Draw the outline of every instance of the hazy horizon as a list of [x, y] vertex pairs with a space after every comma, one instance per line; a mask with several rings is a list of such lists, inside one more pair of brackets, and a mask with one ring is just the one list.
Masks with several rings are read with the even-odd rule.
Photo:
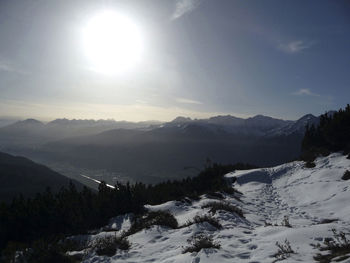
[[[128, 119], [104, 118], [91, 118], [77, 117], [77, 118], [65, 116], [52, 117], [44, 118], [36, 116], [29, 116], [25, 117], [21, 116], [0, 116], [0, 120], [10, 120], [21, 121], [29, 119], [34, 119], [43, 122], [48, 122], [53, 121], [58, 119], [79, 120], [92, 120], [96, 121], [101, 120], [107, 121], [109, 120], [119, 122], [119, 121], [134, 122], [168, 122], [172, 121], [178, 117], [182, 117], [189, 118], [192, 120], [196, 120], [207, 119], [212, 117], [225, 116], [230, 116], [245, 119], [252, 118], [259, 115], [287, 121], [295, 121], [299, 119], [308, 114], [311, 114], [317, 117], [327, 112], [324, 112], [320, 114], [306, 113], [295, 119], [288, 119], [276, 116], [266, 115], [262, 114], [246, 115], [247, 116], [240, 115], [236, 115], [228, 113], [214, 113], [213, 115], [209, 114], [205, 114], [201, 117], [195, 116], [177, 115], [169, 119], [163, 119], [165, 120], [157, 119], [145, 119], [137, 120], [139, 119], [133, 120]], [[332, 111], [334, 110], [329, 110]]]

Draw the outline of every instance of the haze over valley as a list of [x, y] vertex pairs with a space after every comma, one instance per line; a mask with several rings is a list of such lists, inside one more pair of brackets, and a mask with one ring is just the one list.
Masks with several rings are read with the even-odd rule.
[[318, 117], [308, 114], [295, 121], [288, 121], [260, 115], [245, 119], [232, 116], [218, 116], [207, 119], [194, 119], [179, 117], [170, 122], [163, 123], [154, 121], [148, 122], [119, 122], [111, 120], [104, 121], [59, 119], [46, 123], [31, 119], [16, 122], [8, 126], [0, 128], [1, 150], [18, 155], [22, 155], [47, 165], [51, 168], [75, 179], [86, 180], [75, 174], [84, 174], [96, 179], [105, 181], [112, 184], [117, 180], [126, 181], [153, 183], [196, 175], [208, 162], [229, 163], [241, 162], [253, 164], [259, 166], [270, 166], [283, 163], [297, 158], [301, 152], [301, 142], [306, 125], [315, 125], [320, 121]]

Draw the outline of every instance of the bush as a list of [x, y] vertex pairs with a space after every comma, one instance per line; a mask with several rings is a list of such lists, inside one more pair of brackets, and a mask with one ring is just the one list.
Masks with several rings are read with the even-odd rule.
[[219, 249], [221, 246], [218, 242], [214, 242], [212, 236], [210, 236], [203, 234], [197, 234], [187, 241], [190, 243], [190, 246], [184, 249], [182, 253], [185, 253], [190, 252], [190, 253], [194, 252], [198, 252], [202, 249], [211, 248]]
[[144, 229], [150, 228], [151, 226], [158, 225], [168, 227], [172, 229], [174, 229], [178, 228], [178, 223], [176, 219], [172, 214], [167, 211], [153, 211], [140, 216], [135, 217], [133, 222], [130, 228], [124, 235], [124, 236], [128, 236], [138, 232]]
[[243, 211], [239, 208], [233, 205], [226, 202], [210, 202], [205, 205], [201, 207], [204, 208], [209, 208], [209, 212], [213, 214], [214, 214], [218, 211], [225, 211], [233, 213], [235, 213], [241, 217], [245, 218], [244, 217]]
[[292, 226], [289, 221], [289, 217], [285, 215], [280, 225], [278, 223], [274, 223], [274, 224], [270, 222], [266, 221], [265, 222], [265, 227], [272, 226], [282, 226], [292, 228]]
[[350, 152], [347, 156], [347, 159], [350, 159]]
[[350, 240], [345, 236], [347, 235], [343, 232], [339, 232], [334, 229], [332, 229], [333, 234], [333, 238], [325, 238], [323, 244], [324, 245], [318, 244], [314, 246], [319, 249], [321, 251], [328, 251], [331, 253], [327, 254], [320, 254], [320, 253], [315, 256], [314, 257], [315, 260], [323, 263], [327, 263], [332, 261], [332, 259], [337, 258], [336, 262], [337, 261], [341, 261], [346, 259], [350, 257], [346, 255], [350, 253]]
[[350, 171], [347, 170], [347, 172], [346, 170], [341, 179], [345, 180], [349, 180], [350, 178]]
[[281, 243], [277, 242], [275, 243], [278, 248], [278, 250], [273, 256], [277, 259], [273, 262], [275, 262], [286, 259], [290, 257], [290, 255], [295, 253], [291, 247], [290, 243], [287, 239], [283, 242], [285, 243]]
[[329, 224], [334, 222], [338, 222], [340, 220], [338, 219], [329, 219], [325, 218], [327, 219], [323, 219], [318, 223], [321, 224]]
[[206, 215], [200, 216], [199, 217], [198, 215], [194, 217], [193, 220], [189, 220], [184, 226], [189, 226], [194, 224], [198, 224], [206, 222], [210, 224], [216, 228], [218, 229], [222, 229], [222, 226], [219, 221], [215, 218], [211, 216]]
[[285, 215], [283, 220], [282, 221], [281, 225], [287, 227], [292, 228], [292, 227], [289, 221], [289, 217]]
[[125, 250], [129, 249], [131, 245], [127, 239], [125, 238], [114, 236], [104, 236], [106, 237], [98, 238], [92, 245], [92, 249], [95, 250], [96, 254], [100, 256], [105, 255], [103, 256], [108, 256], [110, 257], [116, 254], [117, 249]]
[[314, 162], [312, 161], [308, 161], [305, 163], [305, 167], [308, 168], [314, 168], [316, 166]]
[[207, 194], [206, 193], [206, 197], [212, 199], [216, 199], [220, 200], [225, 199], [225, 197], [222, 193], [216, 192], [211, 192]]

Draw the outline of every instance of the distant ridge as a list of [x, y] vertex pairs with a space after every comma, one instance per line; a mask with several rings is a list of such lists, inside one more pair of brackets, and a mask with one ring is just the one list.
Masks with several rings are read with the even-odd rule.
[[305, 130], [305, 126], [308, 124], [317, 124], [319, 119], [319, 118], [311, 114], [307, 114], [295, 121], [289, 120], [284, 120], [262, 115], [257, 115], [253, 117], [245, 118], [241, 118], [230, 115], [220, 115], [211, 117], [207, 119], [193, 119], [180, 116], [176, 118], [171, 122], [165, 123], [163, 127], [170, 127], [175, 124], [179, 127], [179, 125], [185, 126], [194, 125], [198, 125], [207, 126], [208, 129], [210, 126], [212, 131], [214, 127], [220, 127], [229, 132], [252, 134], [263, 136], [272, 136], [289, 135], [293, 133], [302, 134]]
[[160, 126], [161, 122], [155, 121], [130, 122], [126, 121], [104, 120], [74, 119], [70, 120], [65, 118], [60, 119], [56, 119], [47, 123], [44, 123], [34, 119], [27, 119], [22, 121], [18, 121], [12, 124], [0, 128], [0, 151], [2, 146], [14, 145], [31, 146], [44, 143], [55, 140], [79, 136], [83, 136], [97, 134], [106, 131], [116, 129], [149, 129]]

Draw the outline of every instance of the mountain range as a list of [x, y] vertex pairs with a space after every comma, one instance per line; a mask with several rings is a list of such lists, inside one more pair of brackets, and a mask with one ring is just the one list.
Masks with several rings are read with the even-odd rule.
[[317, 125], [319, 118], [311, 114], [308, 114], [295, 121], [284, 120], [262, 115], [258, 115], [245, 119], [229, 115], [223, 116], [217, 116], [206, 119], [192, 119], [184, 117], [178, 117], [172, 121], [162, 126], [165, 127], [169, 127], [180, 126], [184, 127], [190, 125], [200, 125], [220, 129], [230, 133], [234, 133], [247, 134], [259, 136], [289, 135], [295, 133], [303, 134], [305, 129], [306, 125]]
[[56, 119], [48, 123], [44, 123], [35, 119], [28, 119], [16, 122], [0, 128], [0, 147], [11, 146], [15, 145], [18, 146], [36, 146], [49, 141], [78, 136], [89, 135], [98, 133], [112, 129], [146, 129], [155, 125], [161, 124], [161, 122], [155, 121], [133, 122], [109, 120], [87, 120], [85, 119], [81, 120], [75, 119], [71, 120], [63, 118], [65, 119]]
[[119, 175], [132, 181], [142, 181], [148, 183], [154, 183], [171, 179], [176, 179], [195, 175], [207, 162], [232, 163], [242, 162], [249, 163], [259, 166], [273, 166], [297, 158], [300, 154], [300, 147], [306, 125], [319, 123], [319, 117], [308, 114], [296, 121], [284, 120], [261, 115], [245, 119], [229, 115], [212, 117], [207, 119], [193, 119], [186, 117], [177, 117], [173, 121], [162, 123], [154, 121], [134, 123], [128, 122], [119, 122], [112, 120], [77, 120], [59, 119], [46, 123], [31, 119], [16, 122], [0, 129], [0, 150], [25, 156], [53, 168], [60, 166], [60, 172], [64, 174], [80, 174], [82, 169], [89, 171], [97, 171], [104, 170], [103, 174], [108, 174], [102, 179], [113, 185], [112, 177], [117, 179]]

